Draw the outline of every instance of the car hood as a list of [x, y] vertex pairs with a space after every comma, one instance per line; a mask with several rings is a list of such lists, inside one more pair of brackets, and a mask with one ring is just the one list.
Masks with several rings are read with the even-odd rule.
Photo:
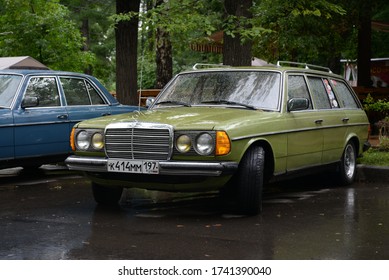
[[77, 126], [84, 128], [103, 128], [110, 123], [129, 122], [142, 122], [168, 124], [173, 126], [175, 130], [223, 130], [227, 131], [252, 125], [274, 121], [274, 118], [281, 116], [276, 112], [266, 112], [259, 110], [251, 110], [238, 108], [220, 107], [202, 107], [174, 107], [154, 109], [145, 111], [140, 111], [95, 119], [83, 121]]

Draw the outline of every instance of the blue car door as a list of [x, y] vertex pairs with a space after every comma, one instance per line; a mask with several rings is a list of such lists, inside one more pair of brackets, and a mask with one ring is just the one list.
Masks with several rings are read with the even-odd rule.
[[78, 122], [87, 119], [109, 115], [111, 114], [111, 107], [107, 100], [105, 99], [103, 94], [101, 94], [96, 86], [92, 84], [92, 82], [85, 78], [67, 76], [63, 76], [58, 80], [60, 80], [66, 101], [66, 107], [69, 117], [70, 125], [71, 127]]
[[0, 162], [5, 162], [14, 158], [14, 124], [12, 110], [13, 101], [17, 95], [18, 89], [22, 80], [22, 75], [10, 74], [6, 73], [0, 75], [0, 136]]
[[14, 138], [13, 127], [13, 122], [12, 113], [11, 109], [7, 108], [0, 108], [0, 136], [1, 134], [0, 141], [0, 160], [6, 160], [13, 159], [14, 157], [13, 136]]
[[15, 158], [32, 157], [46, 156], [62, 154], [67, 154], [69, 151], [69, 132], [68, 115], [65, 107], [61, 106], [62, 102], [60, 97], [57, 79], [53, 76], [44, 77], [36, 76], [29, 79], [25, 88], [23, 99], [14, 111], [15, 135]]

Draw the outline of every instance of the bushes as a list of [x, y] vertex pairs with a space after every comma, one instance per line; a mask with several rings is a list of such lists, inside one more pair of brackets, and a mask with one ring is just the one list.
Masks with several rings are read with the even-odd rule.
[[379, 148], [380, 150], [389, 151], [389, 118], [388, 116], [386, 117], [378, 122], [377, 121], [377, 126], [379, 130]]
[[[385, 122], [389, 124], [389, 118], [388, 120], [389, 112], [389, 101], [386, 101], [386, 99], [381, 99], [375, 100], [369, 93], [368, 95], [363, 101], [363, 105], [364, 109], [366, 112], [370, 122], [372, 126], [372, 134], [379, 134], [380, 132], [380, 126], [384, 125]], [[389, 131], [389, 128], [387, 128], [386, 131]]]

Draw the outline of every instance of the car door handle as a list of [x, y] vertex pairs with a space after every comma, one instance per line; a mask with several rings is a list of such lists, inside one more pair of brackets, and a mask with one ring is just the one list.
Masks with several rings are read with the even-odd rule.
[[111, 115], [111, 113], [102, 113], [101, 116], [107, 116]]
[[349, 120], [349, 118], [343, 118], [342, 121], [343, 123], [347, 123]]
[[68, 118], [68, 115], [66, 114], [62, 114], [64, 115], [58, 115], [57, 118], [61, 120], [64, 120]]
[[323, 120], [321, 119], [317, 119], [319, 120], [315, 120], [315, 124], [322, 124], [323, 122]]

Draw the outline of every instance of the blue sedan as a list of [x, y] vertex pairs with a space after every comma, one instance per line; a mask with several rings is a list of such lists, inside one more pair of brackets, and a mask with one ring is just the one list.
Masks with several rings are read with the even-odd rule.
[[70, 132], [74, 124], [86, 119], [128, 112], [141, 109], [136, 106], [126, 106], [119, 103], [95, 77], [78, 73], [53, 71], [49, 70], [18, 70], [0, 70], [0, 168], [6, 168], [19, 166], [26, 167], [38, 167], [43, 164], [61, 162], [72, 152], [69, 143]]

